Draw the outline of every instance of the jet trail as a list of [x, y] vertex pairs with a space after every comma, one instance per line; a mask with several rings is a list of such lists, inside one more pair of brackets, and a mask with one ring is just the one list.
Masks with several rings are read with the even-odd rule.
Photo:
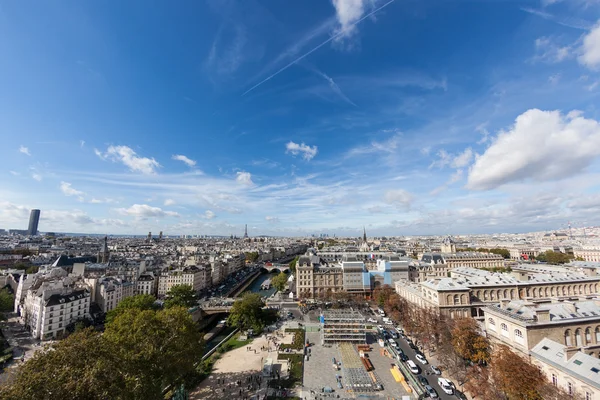
[[[342, 30], [303, 55], [294, 60], [263, 80], [252, 87], [242, 94], [242, 97], [255, 89], [287, 69], [299, 61], [303, 59], [333, 40], [342, 35], [342, 34], [346, 32]], [[349, 26], [350, 27], [354, 26], [358, 24], [365, 19], [369, 17], [387, 6], [396, 0], [391, 0], [364, 16], [354, 23]]]

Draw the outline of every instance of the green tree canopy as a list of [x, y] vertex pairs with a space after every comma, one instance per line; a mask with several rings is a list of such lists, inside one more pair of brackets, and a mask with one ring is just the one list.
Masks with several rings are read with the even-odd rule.
[[191, 285], [180, 284], [182, 285], [175, 285], [167, 292], [166, 297], [165, 306], [166, 308], [177, 307], [183, 307], [190, 308], [196, 306], [197, 304], [196, 294], [193, 289]]
[[286, 273], [282, 272], [272, 279], [272, 284], [278, 291], [282, 291], [286, 288], [288, 279], [288, 275]]
[[161, 311], [143, 310], [133, 308], [125, 311], [106, 326], [104, 336], [107, 341], [114, 345], [115, 356], [121, 361], [121, 373], [125, 380], [126, 392], [133, 394], [133, 398], [140, 399], [161, 399], [162, 391], [169, 383], [174, 383], [179, 377], [194, 373], [194, 364], [201, 360], [203, 347], [202, 336], [185, 307], [172, 307]]
[[124, 298], [121, 302], [120, 301], [117, 305], [113, 310], [109, 311], [106, 317], [106, 322], [109, 323], [126, 310], [130, 309], [149, 310], [157, 309], [158, 308], [155, 304], [156, 300], [152, 295], [144, 294]]
[[296, 270], [296, 266], [299, 258], [299, 256], [296, 256], [289, 264], [290, 269], [293, 274], [295, 274]]
[[574, 257], [573, 255], [557, 252], [550, 250], [539, 254], [535, 259], [542, 262], [547, 262], [553, 264], [562, 264], [570, 262]]
[[249, 262], [253, 263], [257, 261], [259, 256], [258, 252], [246, 252], [245, 255], [246, 260], [251, 261]]
[[0, 398], [7, 400], [51, 400], [55, 399], [74, 400], [80, 399], [95, 400], [113, 399], [120, 400], [163, 400], [162, 390], [169, 384], [178, 382], [183, 378], [195, 374], [195, 364], [201, 360], [203, 347], [202, 336], [186, 309], [181, 307], [162, 310], [144, 309], [131, 307], [125, 308], [108, 323], [104, 334], [98, 333], [89, 328], [71, 335], [64, 340], [52, 346], [52, 350], [35, 352], [34, 357], [19, 367], [13, 381], [0, 387]]
[[6, 288], [4, 288], [0, 290], [0, 312], [10, 312], [14, 310], [14, 295]]
[[263, 311], [264, 303], [262, 297], [256, 293], [246, 292], [241, 299], [234, 302], [228, 319], [228, 323], [241, 329], [247, 329], [251, 328], [258, 332], [262, 330], [265, 321]]
[[57, 399], [72, 400], [83, 399], [98, 400], [111, 398], [116, 399], [125, 399], [120, 392], [125, 388], [123, 377], [116, 372], [118, 368], [118, 361], [109, 344], [105, 342], [100, 334], [92, 329], [87, 329], [70, 336], [54, 345], [52, 351], [37, 351], [32, 358], [20, 366], [10, 384], [0, 386], [0, 398], [7, 400], [48, 400]]

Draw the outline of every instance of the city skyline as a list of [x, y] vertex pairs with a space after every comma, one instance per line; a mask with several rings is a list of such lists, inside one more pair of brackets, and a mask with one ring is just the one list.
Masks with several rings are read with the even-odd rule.
[[42, 209], [38, 230], [45, 232], [77, 232], [145, 235], [148, 231], [178, 234], [243, 235], [246, 223], [250, 234], [290, 236], [324, 233], [360, 236], [365, 225], [369, 236], [526, 232], [564, 229], [570, 221], [574, 226], [600, 225], [598, 184], [600, 145], [600, 112], [596, 106], [600, 89], [600, 31], [598, 2], [540, 1], [424, 4], [395, 1], [313, 2], [284, 5], [273, 2], [207, 2], [174, 8], [166, 5], [140, 8], [128, 3], [117, 10], [109, 5], [87, 3], [41, 4], [33, 10], [18, 2], [0, 7], [0, 48], [5, 56], [0, 73], [6, 79], [0, 97], [0, 129], [3, 133], [0, 202], [0, 228], [26, 229], [31, 209]]

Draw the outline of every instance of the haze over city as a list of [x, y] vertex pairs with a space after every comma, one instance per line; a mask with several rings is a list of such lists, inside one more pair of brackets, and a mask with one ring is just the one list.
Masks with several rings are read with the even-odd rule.
[[2, 89], [0, 93], [1, 171], [0, 220], [4, 228], [26, 229], [30, 209], [41, 209], [40, 231], [133, 234], [145, 233], [242, 235], [245, 223], [253, 234], [284, 236], [325, 233], [358, 236], [365, 225], [370, 235], [454, 234], [562, 230], [570, 220], [574, 226], [598, 226], [600, 130], [598, 105], [600, 54], [599, 4], [595, 1], [427, 2], [393, 1], [207, 1], [174, 8], [172, 4], [69, 2], [47, 2], [30, 7], [19, 1], [0, 5], [0, 38]]

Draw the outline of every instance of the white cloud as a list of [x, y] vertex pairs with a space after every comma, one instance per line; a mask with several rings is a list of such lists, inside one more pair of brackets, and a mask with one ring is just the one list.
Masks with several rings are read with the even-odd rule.
[[473, 152], [471, 148], [467, 148], [460, 154], [453, 158], [451, 165], [452, 168], [462, 168], [468, 165], [471, 161], [473, 156]]
[[206, 210], [203, 216], [203, 218], [208, 219], [208, 220], [212, 219], [216, 217], [216, 215], [213, 211], [209, 210]]
[[336, 18], [339, 26], [337, 30], [336, 34], [341, 34], [334, 40], [341, 41], [354, 35], [357, 31], [356, 23], [359, 21], [364, 13], [364, 0], [332, 0], [332, 2], [336, 12]]
[[139, 157], [136, 152], [127, 146], [109, 146], [107, 150], [104, 154], [96, 149], [94, 149], [95, 154], [103, 160], [108, 159], [112, 160], [114, 162], [121, 162], [133, 172], [140, 172], [144, 174], [155, 174], [160, 165], [154, 158]]
[[95, 198], [91, 198], [93, 199], [89, 200], [89, 203], [94, 204], [113, 203], [118, 203], [120, 202], [116, 200], [111, 198], [105, 198], [101, 199]]
[[454, 155], [449, 153], [443, 149], [439, 150], [437, 154], [437, 159], [430, 164], [429, 168], [437, 167], [442, 168], [449, 166], [453, 168], [462, 168], [469, 164], [473, 157], [473, 152], [471, 148], [467, 148], [461, 153]]
[[541, 61], [551, 63], [557, 63], [563, 61], [568, 58], [572, 56], [572, 50], [570, 46], [562, 46], [556, 43], [555, 40], [548, 37], [540, 37], [535, 40], [535, 49], [536, 53], [533, 59], [535, 61]]
[[29, 156], [31, 156], [30, 152], [28, 148], [22, 145], [19, 148], [19, 152], [20, 152]]
[[265, 219], [267, 222], [272, 223], [279, 223], [280, 221], [278, 217], [272, 216], [266, 216]]
[[172, 158], [174, 160], [182, 161], [183, 162], [190, 167], [194, 167], [196, 165], [196, 161], [189, 158], [184, 155], [173, 155]]
[[590, 165], [594, 159], [600, 155], [600, 124], [595, 120], [584, 118], [579, 111], [573, 111], [564, 116], [558, 111], [544, 111], [537, 109], [531, 109], [518, 116], [514, 125], [508, 131], [501, 131], [483, 155], [477, 157], [469, 172], [467, 188], [477, 190], [492, 189], [510, 182], [529, 179], [537, 181], [543, 181], [563, 178], [577, 174]]
[[581, 47], [581, 54], [578, 59], [580, 63], [591, 69], [597, 69], [600, 65], [600, 22], [594, 27], [593, 27], [587, 35], [583, 39], [583, 43]]
[[84, 140], [80, 140], [80, 146], [82, 149], [85, 145], [85, 141]]
[[32, 173], [32, 175], [31, 175], [33, 179], [39, 182], [43, 179], [41, 175], [37, 173]]
[[303, 143], [299, 144], [291, 141], [286, 144], [286, 153], [290, 153], [294, 155], [302, 154], [302, 158], [309, 161], [317, 155], [318, 149], [316, 145], [312, 147]]
[[172, 199], [166, 199], [164, 202], [164, 206], [170, 206], [175, 204], [175, 201]]
[[407, 208], [409, 207], [413, 200], [413, 195], [410, 193], [402, 189], [396, 189], [394, 190], [389, 190], [385, 193], [384, 197], [384, 201], [388, 204], [394, 205]]
[[241, 184], [247, 185], [249, 186], [254, 184], [252, 180], [251, 173], [243, 171], [239, 171], [238, 173], [237, 171], [236, 181]]
[[14, 176], [20, 176], [20, 173], [19, 173], [15, 171], [10, 170], [9, 173]]
[[179, 217], [179, 213], [170, 211], [165, 211], [158, 207], [154, 207], [144, 204], [135, 204], [128, 208], [120, 208], [115, 210], [122, 215], [137, 217], [135, 218], [145, 218], [154, 217], [158, 218], [169, 217]]
[[84, 200], [83, 196], [86, 194], [84, 192], [74, 189], [71, 184], [67, 182], [61, 181], [60, 188], [64, 195], [67, 196], [77, 196], [79, 201], [83, 201]]
[[548, 80], [552, 85], [556, 85], [560, 80], [561, 76], [561, 73], [557, 73], [552, 75], [548, 78]]

